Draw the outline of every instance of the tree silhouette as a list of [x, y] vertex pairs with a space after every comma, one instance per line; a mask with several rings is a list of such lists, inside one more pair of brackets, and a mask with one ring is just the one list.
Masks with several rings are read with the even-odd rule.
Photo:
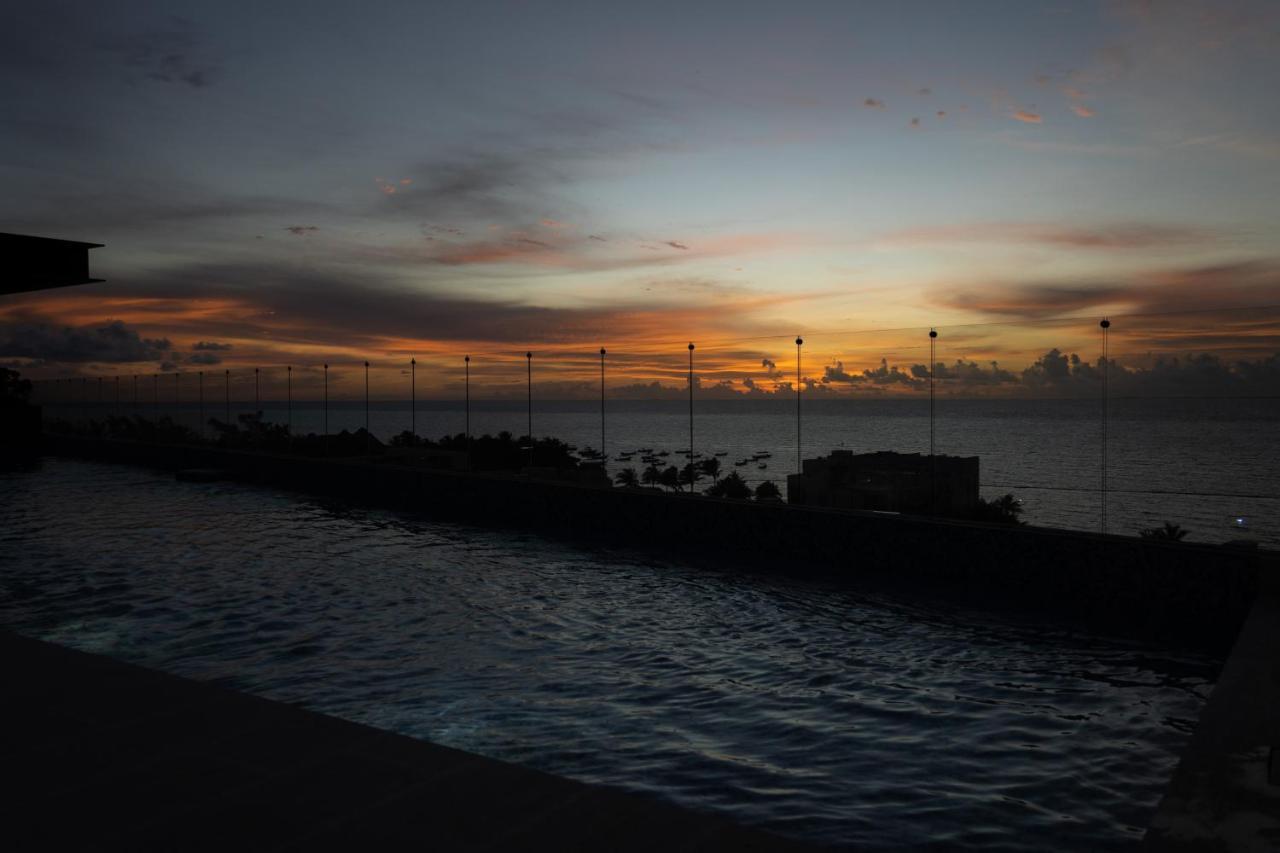
[[680, 471], [679, 482], [681, 485], [686, 487], [696, 483], [699, 477], [699, 467], [693, 464], [686, 463]]
[[708, 496], [738, 500], [746, 500], [750, 498], [752, 493], [749, 486], [736, 471], [732, 471], [726, 476], [712, 485], [705, 492]]
[[1189, 531], [1183, 528], [1178, 524], [1171, 523], [1166, 521], [1161, 528], [1146, 528], [1139, 531], [1139, 535], [1143, 538], [1150, 539], [1168, 541], [1182, 541], [1187, 535]]
[[4, 368], [0, 368], [0, 407], [7, 408], [18, 408], [26, 406], [32, 390], [32, 385], [30, 381], [22, 378], [19, 372]]
[[781, 501], [781, 493], [777, 486], [771, 481], [766, 480], [758, 485], [755, 490], [755, 499], [758, 501]]
[[629, 488], [636, 488], [640, 483], [640, 479], [634, 467], [627, 467], [618, 472], [614, 478], [618, 486]]
[[662, 470], [655, 464], [649, 464], [644, 470], [641, 476], [642, 483], [647, 486], [657, 486], [662, 484]]
[[711, 478], [714, 482], [718, 482], [721, 471], [721, 463], [718, 457], [712, 457], [701, 462], [699, 466], [701, 473]]
[[1009, 492], [1000, 497], [989, 501], [979, 497], [977, 504], [967, 516], [978, 521], [1018, 525], [1025, 524], [1018, 517], [1023, 511], [1022, 503]]
[[668, 467], [661, 472], [660, 479], [661, 484], [673, 491], [679, 489], [680, 485], [680, 477], [679, 470], [673, 465]]

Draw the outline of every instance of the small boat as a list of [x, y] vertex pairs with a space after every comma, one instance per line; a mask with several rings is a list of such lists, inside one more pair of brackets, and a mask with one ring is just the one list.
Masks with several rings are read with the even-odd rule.
[[667, 457], [671, 454], [669, 452], [664, 450], [656, 454], [659, 457]]
[[746, 460], [742, 460], [734, 463], [734, 467], [742, 467], [748, 464]]
[[716, 452], [715, 451], [714, 456], [719, 457], [723, 457], [727, 456], [727, 451], [722, 451], [720, 452]]
[[763, 470], [767, 468], [767, 463], [761, 463], [756, 467], [760, 470]]
[[755, 458], [764, 459], [771, 458], [772, 454], [771, 452], [760, 452], [755, 454]]

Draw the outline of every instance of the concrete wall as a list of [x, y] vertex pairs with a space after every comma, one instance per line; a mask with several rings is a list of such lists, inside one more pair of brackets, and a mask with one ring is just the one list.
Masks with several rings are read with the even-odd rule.
[[551, 534], [675, 551], [683, 557], [732, 556], [732, 562], [792, 575], [823, 573], [846, 578], [878, 578], [987, 603], [1063, 612], [1097, 629], [1152, 636], [1226, 651], [1238, 631], [1256, 592], [1260, 568], [1275, 570], [1275, 554], [1231, 547], [1162, 542], [1129, 537], [735, 501], [616, 488], [599, 488], [513, 477], [418, 469], [362, 460], [321, 460], [194, 447], [168, 446], [81, 438], [49, 437], [51, 451], [167, 468], [217, 467], [240, 479], [336, 495], [347, 499], [426, 511], [434, 516], [480, 524], [518, 526]]

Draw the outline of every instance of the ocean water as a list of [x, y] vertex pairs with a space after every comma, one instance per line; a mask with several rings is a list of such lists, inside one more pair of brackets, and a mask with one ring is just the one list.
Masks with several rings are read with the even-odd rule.
[[1137, 844], [1221, 665], [1208, 655], [1089, 634], [1037, 614], [995, 611], [867, 586], [783, 580], [725, 566], [688, 566], [627, 551], [576, 547], [510, 531], [493, 531], [234, 484], [191, 484], [142, 468], [50, 458], [36, 471], [0, 475], [0, 623], [30, 635], [291, 702], [368, 724], [592, 782], [622, 787], [832, 846], [947, 850], [1124, 849]]
[[[1107, 531], [1128, 534], [1169, 521], [1189, 530], [1188, 539], [1207, 543], [1251, 538], [1266, 547], [1280, 548], [1280, 399], [1122, 399], [1110, 401], [1107, 434]], [[1100, 404], [1093, 400], [941, 400], [935, 405], [934, 446], [939, 453], [979, 457], [984, 497], [1011, 492], [1023, 502], [1025, 520], [1035, 525], [1099, 531], [1102, 520], [1102, 429]], [[785, 476], [797, 470], [797, 421], [794, 401], [695, 401], [693, 449], [706, 455], [722, 452], [725, 470], [736, 470], [753, 484], [768, 478], [785, 489]], [[800, 445], [804, 457], [823, 455], [836, 448], [928, 453], [930, 446], [930, 420], [927, 400], [807, 400], [802, 411]], [[670, 452], [669, 464], [684, 465], [677, 452], [689, 447], [688, 402], [676, 401], [608, 401], [604, 415], [605, 450], [612, 455], [645, 446]], [[434, 437], [464, 431], [467, 416], [459, 401], [419, 401], [413, 414], [408, 401], [372, 402], [367, 416], [372, 433], [385, 439], [415, 425], [420, 436]], [[599, 401], [533, 402], [533, 434], [555, 436], [579, 447], [601, 447], [601, 417]], [[525, 400], [472, 402], [471, 432], [525, 434], [528, 420]], [[295, 431], [324, 431], [324, 408], [312, 401], [295, 401], [291, 413], [280, 401], [263, 404], [264, 416], [281, 424], [291, 420]], [[332, 402], [328, 414], [330, 431], [362, 428], [367, 420], [364, 403]], [[196, 428], [201, 418], [196, 405], [163, 405], [158, 409]], [[757, 462], [734, 468], [734, 463], [757, 452], [771, 452], [762, 470]], [[204, 408], [205, 417], [226, 417], [225, 405], [211, 399]], [[610, 468], [643, 467], [638, 456], [629, 463], [611, 460]], [[232, 400], [231, 417], [254, 406]], [[141, 405], [142, 415], [156, 410]]]

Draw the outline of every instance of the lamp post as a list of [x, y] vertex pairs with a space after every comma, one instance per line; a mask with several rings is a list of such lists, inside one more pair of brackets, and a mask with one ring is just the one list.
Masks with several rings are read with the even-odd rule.
[[1100, 461], [1101, 465], [1100, 478], [1101, 530], [1104, 535], [1107, 531], [1107, 478], [1109, 399], [1109, 329], [1111, 324], [1109, 319], [1104, 318], [1099, 324], [1102, 332], [1102, 368], [1101, 385], [1102, 397], [1101, 448]]
[[203, 381], [203, 371], [198, 371], [198, 386], [199, 390], [198, 394], [199, 406], [199, 424], [201, 437], [205, 435], [204, 412]]
[[416, 440], [416, 358], [411, 358], [411, 434]]
[[366, 422], [365, 426], [366, 436], [366, 455], [371, 455], [371, 439], [369, 409], [369, 363], [366, 359], [364, 363], [365, 383], [365, 406]]
[[231, 423], [230, 410], [230, 395], [229, 391], [230, 377], [230, 372], [228, 368], [224, 372], [224, 410], [226, 422], [229, 427]]
[[802, 473], [801, 412], [801, 387], [802, 383], [801, 374], [801, 348], [803, 344], [803, 338], [798, 335], [795, 341], [797, 352], [796, 406], [797, 430], [797, 474]]
[[935, 441], [935, 373], [936, 361], [935, 350], [937, 334], [936, 329], [931, 329], [929, 333], [930, 358], [929, 369], [929, 436], [931, 507], [933, 513], [937, 515], [936, 494], [936, 464]]
[[254, 368], [255, 382], [255, 411], [260, 410], [260, 369], [256, 367]]
[[606, 349], [602, 346], [599, 351], [600, 359], [600, 369], [601, 385], [600, 389], [601, 397], [601, 440], [600, 438], [601, 465], [603, 469], [607, 460], [605, 444], [605, 363]]
[[464, 427], [465, 445], [467, 453], [467, 465], [469, 470], [471, 466], [471, 441], [470, 418], [469, 385], [469, 364], [471, 359], [469, 355], [464, 355]]
[[690, 486], [690, 495], [694, 493], [695, 479], [693, 465], [694, 424], [693, 417], [694, 386], [693, 381], [693, 353], [696, 346], [691, 342], [687, 346], [689, 363], [688, 373], [689, 409], [689, 438], [688, 459]]
[[532, 352], [526, 352], [527, 370], [527, 437], [529, 444], [529, 465], [531, 468], [533, 464], [534, 446], [532, 432], [532, 389], [531, 372]]
[[287, 430], [289, 434], [290, 442], [292, 442], [292, 366], [288, 364], [287, 369]]

